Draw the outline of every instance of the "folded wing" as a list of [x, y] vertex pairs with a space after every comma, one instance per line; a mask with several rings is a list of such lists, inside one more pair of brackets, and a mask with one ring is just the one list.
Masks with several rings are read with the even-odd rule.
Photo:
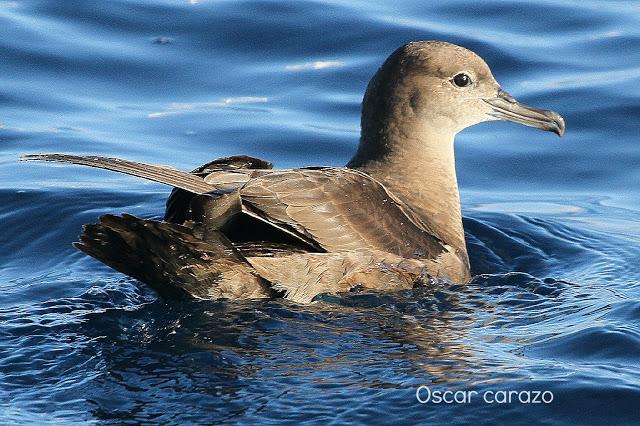
[[[265, 225], [297, 238], [314, 250], [328, 252], [341, 252], [363, 249], [376, 250], [411, 259], [434, 259], [446, 251], [443, 242], [416, 217], [407, 206], [390, 194], [382, 184], [365, 174], [355, 170], [327, 167], [272, 171], [270, 163], [249, 157], [239, 156], [215, 160], [189, 173], [161, 166], [150, 165], [112, 158], [55, 154], [40, 154], [23, 157], [27, 160], [39, 160], [72, 163], [120, 172], [167, 184], [178, 188], [170, 198], [165, 220], [182, 223], [193, 206], [193, 194], [203, 194], [204, 199], [215, 196], [227, 201], [234, 197], [221, 197], [214, 192], [238, 193], [240, 201], [237, 212], [258, 219]], [[215, 205], [215, 198], [207, 202]]]
[[384, 186], [369, 176], [354, 170], [327, 167], [323, 168], [299, 169], [276, 171], [250, 180], [240, 188], [243, 209], [249, 214], [255, 215], [275, 225], [292, 231], [305, 240], [314, 242], [326, 252], [335, 252], [362, 249], [371, 249], [383, 251], [406, 258], [433, 259], [445, 250], [443, 243], [414, 218], [408, 208], [389, 193]]

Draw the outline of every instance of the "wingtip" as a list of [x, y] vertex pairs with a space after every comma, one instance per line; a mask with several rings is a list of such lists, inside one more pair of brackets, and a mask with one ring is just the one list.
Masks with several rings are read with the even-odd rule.
[[58, 156], [59, 158], [60, 154], [26, 154], [21, 156], [19, 160], [22, 161], [55, 161]]

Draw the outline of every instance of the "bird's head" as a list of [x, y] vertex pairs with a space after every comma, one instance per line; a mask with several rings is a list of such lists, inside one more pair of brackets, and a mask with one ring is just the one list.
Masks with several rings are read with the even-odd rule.
[[565, 130], [564, 120], [558, 113], [525, 105], [517, 101], [501, 88], [493, 76], [489, 67], [483, 59], [470, 50], [450, 43], [435, 41], [410, 42], [392, 53], [369, 83], [363, 104], [363, 134], [368, 130], [382, 131], [375, 127], [400, 123], [404, 126], [451, 133], [451, 136], [465, 128], [481, 122], [496, 120], [505, 120], [553, 132], [561, 136]]

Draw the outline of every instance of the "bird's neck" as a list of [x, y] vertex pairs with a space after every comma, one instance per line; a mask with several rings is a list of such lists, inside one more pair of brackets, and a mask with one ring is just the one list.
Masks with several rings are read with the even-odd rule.
[[453, 134], [440, 134], [432, 129], [442, 128], [447, 123], [427, 123], [419, 125], [403, 126], [403, 132], [398, 132], [391, 129], [367, 133], [364, 126], [359, 150], [347, 166], [363, 171], [385, 185], [389, 191], [410, 207], [432, 231], [447, 244], [456, 249], [462, 258], [467, 258], [455, 165]]

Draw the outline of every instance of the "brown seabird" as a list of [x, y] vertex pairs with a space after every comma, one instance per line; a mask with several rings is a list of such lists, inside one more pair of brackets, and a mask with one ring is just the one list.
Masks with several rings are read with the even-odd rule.
[[27, 155], [23, 159], [73, 163], [125, 173], [174, 186], [163, 221], [145, 220], [129, 215], [103, 215], [97, 224], [86, 225], [76, 247], [111, 267], [144, 282], [165, 296], [185, 295], [201, 299], [283, 297], [306, 303], [319, 294], [344, 292], [363, 287], [380, 290], [407, 289], [440, 278], [463, 284], [471, 278], [464, 236], [454, 158], [454, 136], [464, 128], [484, 121], [507, 120], [563, 134], [565, 121], [555, 112], [522, 105], [500, 88], [487, 65], [478, 55], [462, 47], [437, 40], [407, 43], [392, 53], [369, 82], [362, 104], [361, 137], [357, 152], [345, 168], [325, 167], [273, 170], [269, 162], [243, 155], [217, 159], [189, 173], [163, 167], [104, 157], [51, 154]]

